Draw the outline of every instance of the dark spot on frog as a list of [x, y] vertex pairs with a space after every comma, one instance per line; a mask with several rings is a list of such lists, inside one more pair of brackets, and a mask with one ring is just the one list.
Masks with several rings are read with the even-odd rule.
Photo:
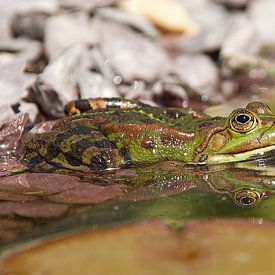
[[175, 146], [180, 144], [179, 140], [176, 137], [172, 136], [162, 135], [161, 137], [161, 141], [162, 145], [167, 146]]
[[89, 100], [76, 100], [75, 103], [75, 107], [83, 112], [90, 110], [91, 108]]
[[50, 143], [48, 147], [47, 148], [47, 152], [45, 157], [45, 159], [50, 160], [51, 160], [57, 157], [60, 152], [60, 150], [58, 146], [57, 147], [55, 143]]
[[36, 155], [36, 156], [28, 161], [28, 166], [35, 166], [41, 163], [43, 163], [44, 159], [39, 155]]
[[116, 147], [116, 145], [112, 142], [105, 139], [101, 139], [103, 140], [95, 140], [93, 144], [96, 148], [110, 148], [115, 149]]
[[168, 117], [172, 119], [177, 119], [182, 117], [183, 116], [185, 115], [179, 112], [171, 111], [166, 111], [165, 113], [167, 117]]
[[139, 119], [139, 122], [149, 124], [151, 124], [155, 122], [151, 120], [153, 119], [147, 118], [143, 118]]
[[84, 151], [93, 146], [94, 146], [95, 142], [89, 138], [85, 138], [78, 141], [71, 145], [71, 154], [73, 154], [81, 156], [83, 155]]
[[142, 141], [141, 140], [141, 144], [143, 148], [151, 150], [155, 148], [156, 145], [153, 137], [144, 137]]
[[120, 150], [119, 149], [120, 153], [122, 156], [124, 160], [124, 165], [122, 166], [126, 167], [132, 164], [132, 160], [131, 159], [129, 150], [125, 147], [123, 147]]
[[102, 170], [107, 168], [107, 164], [103, 154], [97, 154], [99, 155], [92, 156], [90, 160], [90, 168], [93, 169], [97, 169], [101, 170], [102, 168]]
[[75, 156], [76, 155], [71, 153], [73, 152], [67, 152], [65, 153], [64, 154], [64, 155], [68, 163], [72, 166], [79, 166], [83, 164], [82, 161], [82, 159]]
[[70, 138], [71, 137], [75, 135], [86, 135], [91, 133], [91, 128], [88, 127], [83, 125], [79, 125], [72, 128], [62, 132], [59, 134], [57, 134], [55, 142], [60, 143], [65, 140]]

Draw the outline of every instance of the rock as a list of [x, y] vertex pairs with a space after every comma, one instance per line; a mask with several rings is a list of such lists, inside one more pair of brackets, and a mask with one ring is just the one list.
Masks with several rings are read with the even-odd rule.
[[63, 116], [63, 107], [67, 102], [78, 98], [78, 77], [80, 72], [89, 65], [85, 65], [87, 61], [87, 55], [86, 48], [80, 44], [76, 44], [62, 53], [59, 57], [54, 60], [44, 69], [43, 73], [38, 76], [36, 80], [29, 89], [29, 92], [27, 97], [28, 101], [37, 103], [40, 109], [47, 118], [58, 118]]
[[199, 26], [199, 30], [198, 34], [194, 35], [181, 36], [181, 41], [176, 40], [179, 45], [184, 52], [187, 53], [212, 52], [217, 50], [220, 48], [226, 34], [227, 34], [230, 22], [230, 15], [223, 7], [216, 4], [209, 2], [203, 0], [201, 4], [197, 5], [191, 1], [182, 1], [182, 3], [186, 8], [191, 17]]
[[81, 67], [84, 62], [85, 47], [81, 44], [76, 44], [65, 51], [57, 58], [51, 62], [39, 76], [41, 81], [49, 84], [57, 93], [63, 104], [64, 104], [73, 99], [77, 98], [77, 76]]
[[[27, 93], [27, 89], [32, 83], [35, 79], [35, 74], [25, 73], [26, 64], [39, 55], [41, 49], [39, 43], [33, 41], [22, 39], [17, 39], [15, 40], [8, 40], [0, 42], [0, 52], [9, 52], [8, 59], [6, 54], [3, 62], [2, 58], [2, 66], [0, 66], [0, 99], [1, 103], [14, 104], [18, 103]], [[0, 56], [0, 64], [1, 62], [1, 54]]]
[[203, 101], [208, 101], [217, 102], [222, 100], [222, 95], [218, 93], [219, 83], [218, 71], [215, 65], [210, 58], [204, 55], [181, 55], [175, 60], [173, 68], [173, 73], [183, 82], [190, 97], [199, 97]]
[[87, 44], [91, 45], [97, 43], [97, 38], [95, 34], [89, 24], [87, 15], [76, 13], [74, 14], [61, 14], [54, 16], [49, 17], [46, 22], [45, 29], [45, 48], [50, 60], [52, 62], [64, 52], [64, 51], [74, 47], [77, 44], [82, 45]]
[[17, 118], [10, 122], [6, 123], [3, 124], [0, 130], [0, 158], [3, 162], [7, 156], [9, 157], [19, 156], [20, 154], [22, 139], [23, 135], [25, 134], [26, 130], [29, 125], [29, 119], [28, 114], [25, 113], [18, 116]]
[[32, 124], [34, 124], [39, 114], [39, 111], [37, 105], [23, 101], [20, 101], [19, 104], [19, 109], [20, 113], [28, 113], [29, 117], [30, 120]]
[[95, 9], [100, 8], [111, 6], [117, 3], [119, 1], [117, 0], [58, 0], [60, 6], [67, 9], [80, 10], [90, 13], [94, 11]]
[[275, 2], [272, 0], [261, 0], [259, 1], [250, 1], [250, 3], [248, 7], [248, 14], [251, 21], [252, 26], [254, 27], [263, 43], [265, 44], [274, 43], [275, 41], [275, 31], [274, 27], [275, 23]]
[[257, 95], [265, 91], [269, 88], [274, 87], [275, 83], [275, 70], [274, 61], [259, 54], [255, 55], [239, 54], [233, 54], [223, 59], [222, 74], [231, 79], [236, 86], [238, 91], [244, 92], [248, 92], [253, 95], [253, 94]]
[[101, 74], [97, 73], [86, 70], [79, 74], [78, 81], [80, 97], [83, 98], [104, 97], [119, 97], [119, 94], [116, 88], [113, 83], [111, 83], [108, 79], [104, 78]]
[[11, 30], [14, 37], [18, 37], [22, 36], [27, 37], [33, 39], [42, 41], [44, 38], [45, 23], [47, 16], [44, 12], [40, 12], [36, 13], [31, 13], [17, 14], [17, 15], [13, 17], [13, 19], [11, 23]]
[[12, 22], [17, 16], [21, 17], [25, 14], [35, 14], [39, 13], [50, 14], [56, 13], [58, 9], [58, 5], [57, 0], [40, 1], [34, 0], [27, 0], [23, 2], [20, 0], [14, 0], [8, 3], [4, 0], [0, 0], [0, 39], [8, 39], [12, 38], [11, 26]]
[[187, 92], [188, 88], [190, 91], [191, 87], [187, 87], [186, 83], [179, 79], [177, 76], [170, 75], [165, 77], [161, 80], [155, 83], [152, 87], [153, 96], [154, 100], [158, 102], [159, 104], [163, 106], [174, 107], [182, 107], [183, 105], [188, 99], [189, 98]]
[[50, 119], [59, 118], [63, 116], [63, 104], [58, 94], [51, 84], [46, 82], [45, 80], [40, 78], [41, 77], [37, 77], [36, 81], [29, 87], [27, 96], [24, 98], [29, 102], [31, 102], [37, 104], [41, 113], [47, 118]]
[[246, 8], [249, 3], [249, 0], [212, 0], [213, 2], [224, 6], [231, 9], [242, 9]]
[[248, 19], [246, 15], [240, 13], [232, 16], [230, 28], [222, 44], [221, 51], [221, 57], [228, 57], [228, 56], [240, 53], [245, 54], [255, 54], [259, 51], [262, 44], [255, 30], [251, 24], [250, 20]]
[[57, 12], [58, 6], [58, 2], [55, 0], [49, 0], [45, 1], [41, 0], [40, 1], [34, 0], [25, 0], [24, 3], [20, 0], [14, 0], [7, 5], [7, 2], [4, 0], [0, 0], [0, 8], [1, 12], [11, 13], [15, 14], [19, 14], [37, 12], [43, 12], [47, 14], [52, 14], [56, 12]]
[[160, 1], [156, 0], [124, 0], [119, 3], [121, 8], [129, 12], [143, 16], [149, 20], [158, 27], [164, 31], [180, 33], [188, 33], [193, 34], [198, 31], [198, 25], [189, 18], [188, 14], [183, 7], [178, 1], [174, 0], [164, 0]]
[[171, 64], [171, 62], [165, 51], [155, 42], [149, 39], [125, 26], [96, 19], [92, 23], [93, 26], [98, 33], [100, 43], [99, 48], [115, 75], [121, 76], [123, 82], [129, 82], [140, 79], [149, 82], [151, 82], [161, 78], [169, 72]]
[[139, 30], [145, 34], [150, 37], [156, 37], [159, 33], [157, 29], [151, 24], [151, 22], [144, 17], [139, 16], [134, 14], [131, 14], [125, 11], [117, 9], [118, 8], [101, 8], [95, 10], [95, 13], [101, 17], [101, 18], [117, 22], [122, 24], [131, 26], [135, 29]]
[[0, 112], [2, 115], [0, 118], [0, 130], [1, 128], [2, 127], [4, 123], [8, 123], [15, 119], [17, 118], [15, 117], [17, 117], [15, 113], [9, 104], [4, 104], [6, 105], [0, 105]]

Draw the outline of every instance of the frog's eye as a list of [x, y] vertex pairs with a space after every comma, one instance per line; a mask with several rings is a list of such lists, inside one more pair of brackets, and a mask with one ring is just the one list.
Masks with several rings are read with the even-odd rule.
[[244, 207], [250, 207], [256, 203], [262, 198], [262, 194], [259, 192], [255, 190], [247, 189], [243, 189], [238, 191], [237, 191], [234, 196], [234, 199], [237, 204]]
[[249, 131], [253, 129], [257, 124], [257, 120], [253, 113], [245, 109], [239, 109], [235, 111], [230, 115], [230, 122], [231, 128], [237, 132], [244, 133]]

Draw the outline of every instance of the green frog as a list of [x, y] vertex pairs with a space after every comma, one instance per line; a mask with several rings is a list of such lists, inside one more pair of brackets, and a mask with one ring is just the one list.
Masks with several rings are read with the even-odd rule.
[[49, 133], [29, 134], [23, 143], [23, 153], [22, 162], [33, 170], [53, 170], [62, 169], [83, 172], [100, 171], [158, 162], [167, 160], [180, 161], [189, 164], [216, 164], [243, 161], [271, 156], [275, 151], [275, 117], [267, 105], [259, 102], [251, 102], [244, 108], [235, 109], [228, 117], [211, 117], [203, 113], [193, 111], [187, 108], [165, 108], [153, 107], [137, 101], [117, 98], [96, 98], [72, 101], [65, 106], [65, 112], [69, 115], [58, 122]]

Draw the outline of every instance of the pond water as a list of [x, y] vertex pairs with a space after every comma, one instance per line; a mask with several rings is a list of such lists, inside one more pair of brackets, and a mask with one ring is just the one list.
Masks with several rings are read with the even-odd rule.
[[[53, 236], [90, 229], [95, 229], [105, 227], [112, 227], [119, 224], [126, 224], [142, 220], [153, 219], [160, 219], [172, 226], [178, 227], [188, 220], [204, 219], [243, 218], [258, 224], [275, 219], [275, 179], [274, 158], [269, 159], [238, 163], [233, 165], [203, 166], [185, 166], [180, 163], [168, 162], [130, 169], [112, 171], [96, 175], [84, 175], [71, 176], [67, 175], [27, 173], [13, 176], [2, 177], [1, 191], [18, 196], [21, 189], [21, 195], [28, 196], [29, 200], [17, 201], [12, 197], [10, 202], [5, 201], [1, 202], [1, 238], [2, 250], [20, 243], [42, 237], [46, 238]], [[51, 185], [55, 180], [58, 185], [62, 180], [64, 189], [43, 190], [43, 180], [50, 176]], [[33, 183], [36, 175], [42, 185], [35, 188], [28, 186], [28, 176]], [[16, 187], [13, 191], [10, 187], [15, 182], [19, 182], [20, 188]], [[78, 180], [77, 185], [70, 186], [70, 179], [73, 183]]]

